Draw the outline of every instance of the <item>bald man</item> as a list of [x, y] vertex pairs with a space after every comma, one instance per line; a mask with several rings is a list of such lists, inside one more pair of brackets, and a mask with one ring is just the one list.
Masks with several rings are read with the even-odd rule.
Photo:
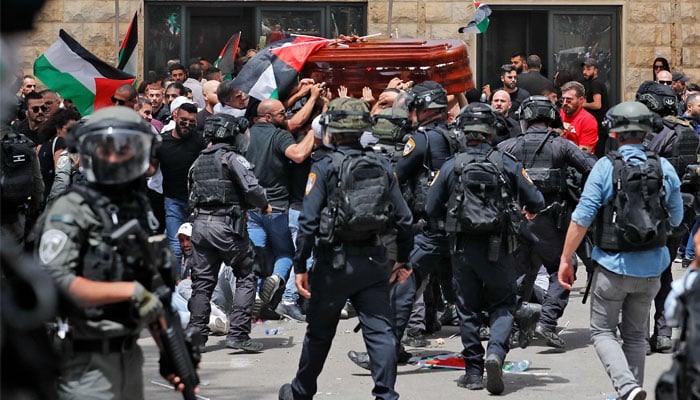
[[214, 108], [219, 102], [217, 94], [217, 90], [221, 82], [214, 80], [206, 81], [202, 86], [202, 94], [205, 102], [205, 106], [202, 110], [198, 112], [197, 117], [197, 129], [202, 131], [204, 127], [204, 123], [207, 118], [215, 113]]

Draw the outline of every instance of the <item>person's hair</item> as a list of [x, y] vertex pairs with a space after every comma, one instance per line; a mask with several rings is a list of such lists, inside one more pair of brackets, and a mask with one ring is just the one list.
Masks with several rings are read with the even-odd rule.
[[152, 105], [152, 103], [150, 99], [146, 96], [139, 95], [137, 100], [136, 111], [138, 111], [142, 109], [144, 104]]
[[172, 88], [174, 88], [178, 90], [179, 92], [179, 96], [185, 96], [186, 94], [186, 89], [184, 85], [175, 81], [167, 86], [166, 91]]
[[699, 85], [695, 83], [688, 83], [686, 86], [686, 91], [693, 91], [700, 92], [700, 85]]
[[524, 62], [526, 58], [526, 57], [525, 53], [521, 51], [516, 51], [511, 54], [511, 58], [518, 57], [520, 57]]
[[205, 79], [210, 80], [214, 79], [221, 71], [219, 68], [213, 66], [213, 65], [209, 67], [209, 68], [204, 76]]
[[570, 90], [574, 90], [577, 96], [581, 97], [585, 97], [585, 87], [580, 82], [576, 81], [570, 81], [561, 86], [561, 91], [562, 93]]
[[472, 88], [465, 93], [465, 96], [467, 100], [468, 105], [469, 104], [480, 101], [481, 93], [480, 89]]
[[57, 100], [59, 99], [58, 93], [50, 89], [45, 89], [38, 92], [42, 97], [46, 94], [53, 94], [54, 99]]
[[201, 78], [203, 74], [202, 68], [200, 63], [198, 61], [195, 63], [190, 64], [187, 72], [189, 77], [193, 79], [197, 79], [197, 80]]
[[24, 81], [26, 79], [37, 79], [32, 75], [30, 75], [28, 74], [23, 76], [22, 81]]
[[184, 103], [177, 109], [184, 111], [188, 113], [195, 113], [195, 115], [198, 111], [197, 106], [194, 104], [188, 103]]
[[82, 117], [80, 113], [70, 108], [61, 108], [52, 114], [45, 123], [41, 125], [40, 129], [39, 136], [45, 140], [48, 140], [52, 138], [56, 135], [58, 128], [64, 127], [70, 120], [79, 121]]
[[658, 62], [660, 61], [663, 65], [662, 70], [665, 70], [670, 72], [670, 67], [669, 63], [667, 59], [663, 57], [656, 57], [653, 62], [652, 65], [652, 72], [653, 76], [652, 80], [656, 81], [656, 73], [657, 73], [654, 69], [654, 65]]
[[218, 86], [217, 91], [217, 96], [220, 103], [224, 103], [229, 101], [233, 98], [234, 88], [234, 84], [232, 80], [228, 80], [223, 82]]
[[555, 74], [554, 83], [553, 81], [555, 89], [556, 88], [561, 88], [562, 85], [567, 82], [573, 81], [573, 75], [567, 70], [558, 70]]
[[28, 105], [30, 100], [43, 100], [43, 96], [40, 94], [36, 92], [30, 92], [25, 95], [24, 104], [24, 110], [28, 109]]
[[500, 76], [504, 76], [507, 72], [515, 71], [516, 69], [516, 67], [511, 64], [502, 64], [500, 68]]
[[686, 104], [694, 104], [699, 101], [700, 101], [700, 93], [693, 93], [688, 96], [686, 100]]
[[183, 70], [183, 72], [185, 72], [187, 71], [185, 67], [181, 64], [179, 63], [175, 63], [171, 65], [168, 68], [169, 73], [171, 73], [171, 75], [174, 70]]
[[537, 69], [541, 68], [542, 65], [541, 60], [539, 56], [534, 54], [529, 56], [528, 55], [526, 62], [529, 68], [533, 69]]
[[130, 100], [135, 98], [139, 95], [138, 94], [137, 90], [130, 84], [122, 84], [116, 89], [115, 93], [118, 92], [127, 92], [128, 94], [128, 99]]

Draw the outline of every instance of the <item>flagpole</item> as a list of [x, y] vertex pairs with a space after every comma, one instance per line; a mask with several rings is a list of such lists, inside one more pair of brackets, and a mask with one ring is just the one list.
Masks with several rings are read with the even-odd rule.
[[115, 52], [116, 56], [114, 59], [118, 61], [119, 57], [120, 44], [119, 43], [119, 0], [115, 0], [115, 15], [114, 32], [115, 48]]
[[387, 35], [390, 39], [392, 36], [392, 22], [393, 4], [393, 0], [389, 0], [388, 3], [388, 9], [387, 20], [388, 18], [387, 25]]

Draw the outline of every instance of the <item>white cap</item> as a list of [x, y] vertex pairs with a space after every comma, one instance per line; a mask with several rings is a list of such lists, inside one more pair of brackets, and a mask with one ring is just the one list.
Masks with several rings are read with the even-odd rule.
[[319, 140], [323, 139], [323, 128], [320, 123], [321, 114], [317, 115], [312, 121], [312, 128], [314, 132], [314, 137]]
[[176, 109], [180, 108], [183, 104], [195, 104], [195, 103], [184, 96], [177, 96], [170, 104], [170, 110], [172, 114]]
[[182, 234], [188, 237], [192, 237], [192, 224], [188, 222], [183, 224], [179, 227], [179, 228], [177, 232], [176, 237], [178, 237]]

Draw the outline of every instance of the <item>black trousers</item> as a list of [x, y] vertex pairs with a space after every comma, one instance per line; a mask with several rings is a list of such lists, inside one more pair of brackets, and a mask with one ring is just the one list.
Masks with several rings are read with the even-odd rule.
[[456, 251], [452, 258], [453, 274], [456, 287], [457, 309], [460, 319], [460, 332], [464, 350], [465, 368], [468, 375], [483, 375], [485, 351], [480, 341], [479, 332], [482, 311], [488, 312], [489, 318], [490, 336], [486, 353], [495, 354], [504, 359], [509, 350], [508, 339], [511, 332], [516, 304], [516, 277], [513, 256], [507, 253], [506, 243], [502, 243], [497, 262], [488, 261], [489, 238], [477, 237], [461, 240], [457, 243]]
[[390, 268], [386, 260], [380, 257], [358, 256], [347, 256], [345, 269], [333, 269], [330, 260], [318, 257], [309, 278], [310, 289], [312, 294], [307, 311], [307, 327], [297, 373], [292, 382], [292, 387], [295, 399], [312, 399], [317, 390], [317, 379], [321, 372], [335, 335], [341, 310], [349, 298], [357, 311], [364, 339], [370, 359], [371, 374], [375, 384], [371, 394], [377, 399], [390, 400], [398, 399], [398, 395], [394, 390], [396, 378], [396, 342], [392, 329], [392, 313], [389, 300], [389, 274]]
[[236, 278], [236, 288], [233, 300], [233, 306], [229, 316], [230, 325], [228, 337], [238, 340], [248, 340], [251, 329], [252, 307], [255, 297], [256, 278], [253, 272], [254, 256], [251, 243], [244, 231], [242, 236], [233, 232], [231, 217], [225, 216], [198, 215], [194, 220], [192, 238], [193, 245], [192, 280], [192, 294], [187, 307], [191, 313], [189, 326], [196, 328], [205, 339], [209, 333], [208, 323], [211, 310], [210, 300], [217, 282], [219, 270], [222, 263], [230, 265]]

